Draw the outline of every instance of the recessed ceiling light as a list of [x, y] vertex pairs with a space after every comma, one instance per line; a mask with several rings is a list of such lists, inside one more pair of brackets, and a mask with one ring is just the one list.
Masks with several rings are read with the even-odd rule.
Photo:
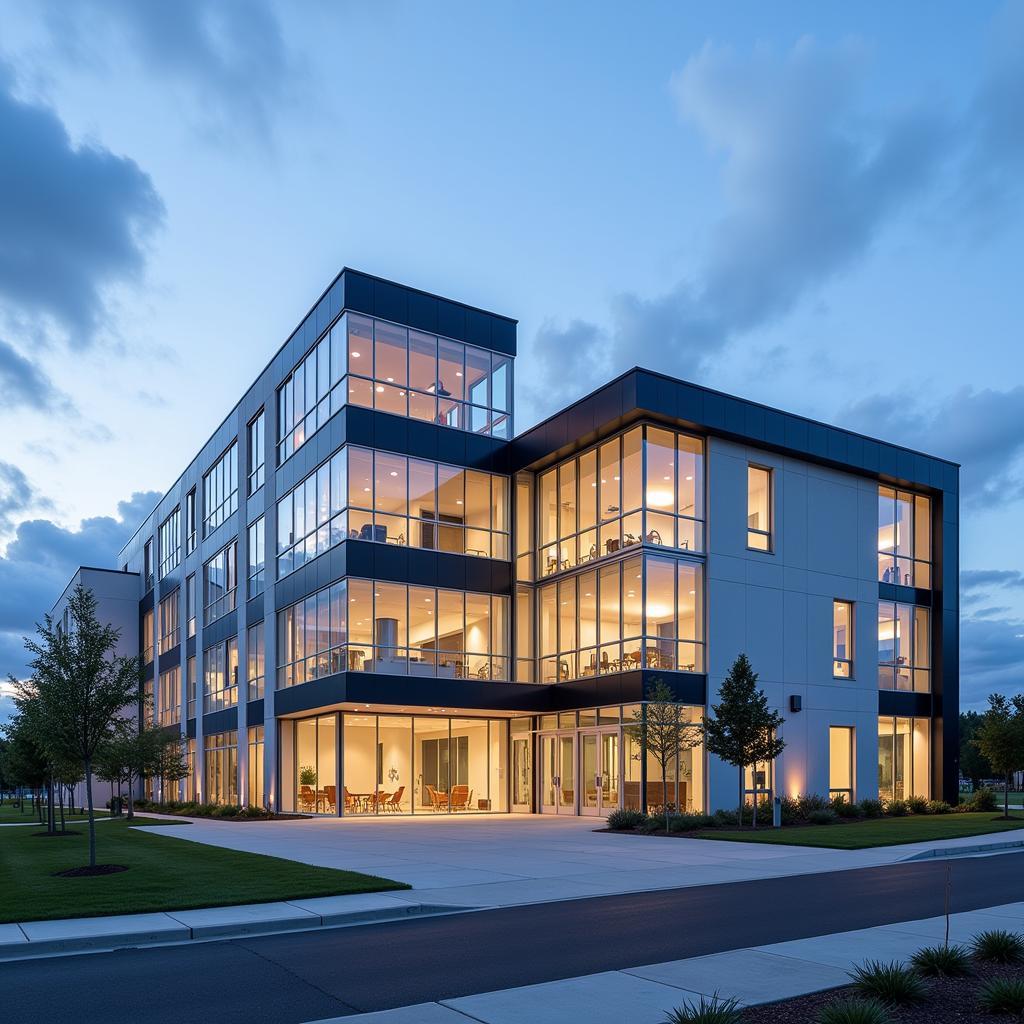
[[377, 385], [376, 390], [377, 393], [383, 393], [384, 389], [383, 385]]
[[693, 476], [692, 475], [688, 475], [684, 478], [688, 481], [692, 481], [693, 480]]
[[359, 358], [361, 354], [357, 351], [355, 351], [351, 353], [351, 354], [353, 358]]
[[386, 382], [392, 383], [394, 382], [394, 378], [390, 376], [386, 377]]
[[391, 477], [397, 477], [398, 474], [397, 471], [391, 471], [390, 474]]

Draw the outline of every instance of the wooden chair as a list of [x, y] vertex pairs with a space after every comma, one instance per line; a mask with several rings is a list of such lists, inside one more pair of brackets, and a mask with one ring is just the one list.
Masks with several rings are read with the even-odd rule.
[[336, 786], [332, 785], [328, 785], [324, 788], [322, 800], [324, 806], [324, 810], [329, 813], [334, 813], [337, 809]]
[[428, 796], [430, 800], [432, 810], [440, 812], [443, 808], [443, 804], [447, 804], [447, 795], [443, 796], [437, 792], [435, 787], [427, 784], [426, 788]]
[[299, 792], [299, 799], [300, 807], [312, 813], [316, 805], [316, 798], [314, 790], [310, 786], [302, 785]]
[[401, 812], [401, 801], [406, 787], [402, 786], [392, 795], [385, 806], [385, 810], [391, 812]]
[[358, 800], [348, 791], [347, 786], [343, 786], [344, 809], [346, 813], [353, 812], [358, 810]]
[[450, 808], [453, 812], [467, 809], [469, 801], [470, 791], [468, 785], [457, 785], [452, 787], [450, 801]]

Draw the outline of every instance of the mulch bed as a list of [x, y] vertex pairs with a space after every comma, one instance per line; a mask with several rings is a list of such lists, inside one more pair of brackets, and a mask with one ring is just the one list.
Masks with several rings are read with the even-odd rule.
[[[1024, 980], [1024, 965], [1009, 966], [975, 963], [969, 976], [958, 978], [926, 978], [928, 997], [924, 1002], [912, 1007], [890, 1009], [891, 1020], [896, 1024], [1003, 1024], [1019, 1018], [1004, 1014], [996, 1015], [983, 1012], [977, 1006], [977, 993], [984, 982], [1000, 978], [1015, 978]], [[858, 996], [853, 988], [845, 987], [746, 1009], [741, 1017], [745, 1024], [813, 1024], [821, 1010], [830, 1003]]]
[[47, 831], [38, 832], [31, 834], [36, 837], [50, 837], [73, 836], [82, 834], [80, 831], [68, 829], [68, 830], [51, 832]]
[[127, 866], [111, 864], [105, 864], [92, 867], [88, 866], [73, 868], [58, 872], [53, 873], [52, 877], [76, 878], [81, 877], [89, 877], [107, 875], [118, 873], [128, 870]]

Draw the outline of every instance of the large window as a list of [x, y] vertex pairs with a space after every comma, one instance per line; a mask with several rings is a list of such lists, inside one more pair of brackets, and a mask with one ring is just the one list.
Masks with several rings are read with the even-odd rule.
[[178, 645], [180, 640], [179, 617], [179, 605], [180, 591], [176, 588], [173, 593], [161, 599], [159, 606], [159, 653], [163, 655]]
[[160, 526], [158, 531], [159, 545], [159, 575], [161, 579], [178, 566], [180, 559], [180, 508], [176, 508], [164, 521]]
[[192, 573], [187, 577], [185, 589], [186, 607], [186, 629], [188, 639], [196, 635], [196, 610], [197, 606], [196, 597], [196, 574]]
[[153, 559], [153, 541], [151, 537], [144, 543], [143, 571], [145, 586], [147, 591], [153, 587], [154, 580], [153, 571], [154, 564]]
[[853, 602], [841, 600], [833, 600], [833, 678], [853, 678]]
[[191, 719], [195, 718], [196, 712], [197, 686], [197, 660], [195, 656], [191, 656], [187, 658], [186, 667], [186, 685], [187, 717]]
[[203, 478], [204, 502], [204, 531], [207, 535], [224, 523], [237, 509], [238, 501], [238, 483], [237, 442], [233, 442]]
[[325, 334], [278, 389], [278, 458], [283, 462], [346, 403], [506, 439], [511, 436], [512, 358], [387, 322], [347, 313]]
[[930, 738], [929, 733], [930, 719], [894, 717], [879, 717], [878, 754], [879, 761], [878, 778], [879, 798], [885, 800], [903, 800], [911, 796], [930, 797]]
[[154, 614], [152, 610], [148, 610], [143, 614], [142, 623], [142, 644], [143, 664], [147, 664], [153, 661], [154, 655]]
[[233, 610], [236, 606], [237, 574], [237, 541], [232, 541], [204, 565], [204, 620], [206, 624]]
[[248, 578], [247, 589], [248, 597], [252, 598], [263, 592], [265, 584], [265, 520], [262, 516], [249, 526], [247, 547], [248, 555]]
[[839, 726], [829, 726], [829, 792], [830, 798], [840, 797], [850, 804], [854, 803], [854, 771], [855, 731], [853, 727]]
[[277, 687], [284, 687], [346, 670], [398, 674], [485, 679], [508, 679], [508, 601], [506, 597], [346, 578], [278, 613]]
[[204, 736], [204, 760], [205, 802], [217, 804], [234, 804], [238, 803], [237, 768], [237, 730], [229, 730]]
[[338, 737], [337, 717], [334, 713], [298, 720], [295, 724], [295, 762], [296, 804], [298, 810], [305, 813], [337, 814], [337, 759]]
[[195, 550], [197, 541], [196, 491], [193, 487], [186, 496], [185, 509], [185, 551], [186, 555], [190, 554]]
[[770, 469], [749, 464], [747, 478], [748, 500], [747, 527], [747, 547], [754, 550], [770, 552], [772, 548], [772, 473]]
[[179, 724], [180, 720], [181, 701], [180, 668], [176, 666], [161, 673], [159, 678], [158, 699], [158, 725], [163, 726], [171, 726]]
[[930, 613], [928, 608], [892, 602], [880, 601], [878, 605], [878, 684], [880, 689], [891, 689], [930, 693]]
[[248, 727], [248, 771], [249, 775], [248, 802], [250, 806], [259, 807], [265, 806], [264, 780], [264, 725]]
[[929, 497], [880, 486], [878, 497], [878, 573], [880, 582], [923, 588], [931, 588], [931, 503]]
[[246, 649], [247, 659], [247, 700], [252, 701], [262, 699], [264, 695], [265, 667], [265, 650], [264, 623], [262, 620], [248, 628]]
[[206, 649], [203, 656], [204, 672], [204, 695], [203, 708], [205, 714], [235, 706], [238, 701], [238, 644], [237, 637], [233, 637]]
[[703, 567], [699, 563], [664, 557], [635, 555], [537, 588], [540, 681], [548, 683], [643, 668], [702, 672], [704, 664], [703, 591]]
[[262, 408], [259, 413], [248, 425], [248, 486], [247, 493], [251, 495], [265, 484], [265, 417]]
[[541, 474], [538, 481], [539, 522], [538, 577], [549, 576], [618, 552], [631, 545], [644, 544], [702, 552], [704, 545], [704, 453], [701, 439], [651, 426], [639, 426]]
[[508, 482], [505, 477], [406, 457], [401, 455], [350, 446], [337, 452], [278, 502], [278, 575], [279, 579], [347, 538], [501, 559], [509, 558]]

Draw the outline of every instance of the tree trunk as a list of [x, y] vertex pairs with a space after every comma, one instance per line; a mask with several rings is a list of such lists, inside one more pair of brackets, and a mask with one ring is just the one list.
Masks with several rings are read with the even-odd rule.
[[95, 867], [96, 863], [95, 825], [92, 786], [92, 780], [91, 759], [87, 757], [84, 762], [89, 830], [89, 867]]
[[742, 764], [739, 768], [739, 800], [738, 807], [739, 825], [741, 828], [743, 823], [744, 791], [744, 766]]
[[66, 825], [64, 811], [64, 802], [63, 787], [59, 785], [58, 792], [58, 800], [60, 816], [60, 822], [61, 826], [60, 830], [62, 833], [66, 831]]
[[47, 828], [48, 832], [52, 833], [56, 831], [56, 825], [54, 805], [54, 785], [52, 771], [49, 777], [47, 791]]
[[661, 766], [662, 770], [663, 798], [666, 834], [669, 834], [669, 803], [667, 799], [667, 763], [663, 762]]
[[758, 802], [759, 792], [757, 780], [757, 761], [753, 766], [753, 803], [752, 826], [756, 831], [757, 824]]
[[1004, 817], [1009, 819], [1009, 809], [1008, 805], [1009, 793], [1010, 777], [1008, 774], [1004, 781]]
[[127, 811], [127, 817], [128, 821], [132, 821], [134, 816], [133, 799], [133, 776], [129, 773], [127, 781], [127, 802], [128, 806]]

